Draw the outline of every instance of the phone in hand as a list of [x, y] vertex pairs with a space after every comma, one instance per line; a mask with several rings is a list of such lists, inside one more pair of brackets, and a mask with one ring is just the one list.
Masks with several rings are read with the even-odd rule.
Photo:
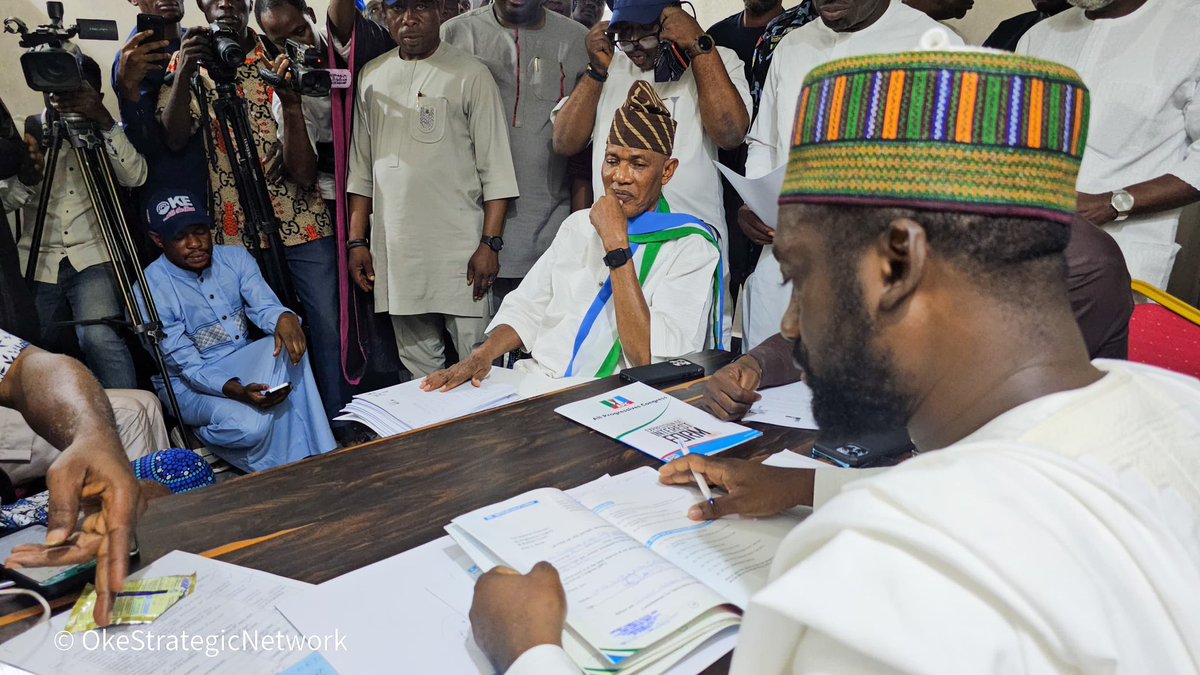
[[158, 42], [166, 39], [166, 21], [163, 17], [151, 14], [139, 13], [137, 16], [136, 31], [139, 32], [151, 31], [153, 34], [142, 43]]
[[269, 395], [285, 390], [292, 388], [289, 382], [285, 382], [280, 384], [272, 386], [262, 392], [265, 395]]

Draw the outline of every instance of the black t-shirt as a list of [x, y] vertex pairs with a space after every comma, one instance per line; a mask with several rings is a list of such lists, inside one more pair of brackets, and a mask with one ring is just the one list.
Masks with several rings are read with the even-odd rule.
[[707, 31], [713, 38], [717, 46], [728, 48], [736, 52], [743, 63], [748, 82], [751, 76], [750, 68], [754, 50], [758, 40], [763, 34], [766, 26], [749, 28], [742, 26], [742, 13], [739, 12], [718, 22], [711, 27]]

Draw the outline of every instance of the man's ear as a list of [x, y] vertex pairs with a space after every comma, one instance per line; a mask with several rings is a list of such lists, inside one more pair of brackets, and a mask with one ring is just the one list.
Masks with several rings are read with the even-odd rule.
[[919, 286], [925, 273], [928, 251], [926, 232], [918, 222], [908, 218], [899, 218], [892, 221], [881, 235], [877, 243], [877, 252], [880, 263], [879, 267], [881, 290], [878, 300], [878, 309], [882, 312], [889, 312], [899, 307], [911, 297]]
[[305, 15], [315, 24], [319, 26], [317, 23], [316, 16], [314, 10], [310, 7], [305, 8]]
[[163, 249], [163, 243], [161, 238], [159, 234], [150, 230], [149, 237], [158, 248]]
[[669, 158], [664, 165], [663, 171], [663, 175], [661, 184], [665, 186], [672, 178], [679, 164], [678, 160], [673, 158]]

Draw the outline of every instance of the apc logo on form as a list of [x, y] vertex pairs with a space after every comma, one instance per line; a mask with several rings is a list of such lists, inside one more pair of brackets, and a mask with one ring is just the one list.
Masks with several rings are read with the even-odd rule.
[[617, 396], [611, 399], [601, 401], [602, 404], [611, 409], [619, 409], [634, 405], [634, 402], [621, 396]]

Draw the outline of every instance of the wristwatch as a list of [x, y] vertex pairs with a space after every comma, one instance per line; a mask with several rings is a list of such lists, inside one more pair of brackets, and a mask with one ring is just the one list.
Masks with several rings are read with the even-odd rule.
[[1111, 205], [1118, 215], [1115, 219], [1116, 222], [1121, 222], [1128, 218], [1134, 206], [1135, 201], [1133, 196], [1127, 191], [1123, 189], [1113, 191], [1111, 201]]
[[498, 236], [493, 237], [483, 236], [480, 241], [481, 243], [486, 245], [492, 250], [499, 253], [503, 247], [503, 241], [502, 237]]
[[605, 265], [611, 269], [616, 269], [621, 267], [631, 260], [633, 256], [632, 251], [628, 248], [623, 248], [610, 251], [603, 258]]
[[689, 58], [694, 58], [699, 55], [711, 52], [715, 47], [715, 40], [707, 33], [702, 33], [696, 40], [693, 46], [686, 51]]

